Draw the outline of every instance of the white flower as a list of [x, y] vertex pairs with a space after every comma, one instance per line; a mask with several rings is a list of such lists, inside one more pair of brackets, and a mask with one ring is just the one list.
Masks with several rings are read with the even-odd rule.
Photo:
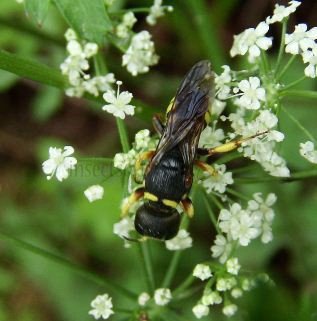
[[158, 288], [160, 289], [156, 289], [154, 293], [154, 300], [157, 305], [163, 306], [167, 304], [171, 301], [172, 297], [172, 295], [170, 289], [166, 288]]
[[219, 145], [221, 145], [221, 141], [224, 140], [225, 137], [224, 132], [222, 129], [216, 129], [210, 126], [206, 126], [206, 127], [202, 132], [199, 141], [199, 145], [197, 145], [201, 148], [210, 148], [215, 147]]
[[238, 308], [237, 307], [235, 304], [227, 304], [229, 305], [225, 305], [222, 310], [223, 314], [229, 317], [234, 315], [236, 312]]
[[209, 313], [209, 307], [205, 305], [201, 304], [197, 304], [197, 305], [193, 307], [192, 312], [194, 313], [195, 317], [199, 319], [203, 317], [208, 315]]
[[231, 277], [232, 278], [218, 278], [216, 285], [216, 287], [217, 291], [226, 292], [224, 291], [231, 290], [237, 283], [237, 282], [235, 278]]
[[226, 239], [223, 235], [219, 234], [216, 237], [214, 244], [211, 248], [212, 253], [212, 257], [216, 258], [220, 256], [219, 260], [222, 264], [226, 261], [228, 257], [231, 252], [232, 248], [232, 243]]
[[308, 65], [305, 69], [304, 72], [306, 76], [312, 78], [316, 78], [317, 74], [317, 45], [315, 44], [311, 50], [304, 51], [302, 54], [303, 60], [304, 63], [308, 63]]
[[226, 102], [216, 99], [214, 99], [211, 106], [211, 112], [212, 116], [218, 117], [223, 111], [224, 110], [226, 106]]
[[219, 75], [215, 75], [215, 84], [216, 94], [219, 99], [224, 100], [228, 98], [230, 93], [230, 83], [232, 79], [231, 74], [231, 70], [229, 66], [227, 65], [223, 65], [222, 68], [224, 69], [223, 73]]
[[147, 129], [142, 129], [144, 130], [140, 130], [137, 134], [136, 132], [135, 138], [135, 142], [136, 146], [134, 147], [138, 150], [139, 149], [146, 149], [148, 146], [150, 139], [150, 131]]
[[150, 12], [148, 16], [146, 18], [147, 23], [151, 25], [155, 25], [156, 23], [157, 18], [158, 18], [164, 15], [165, 10], [170, 11], [174, 10], [172, 6], [164, 7], [162, 5], [162, 0], [154, 0], [154, 1], [153, 5], [150, 8]]
[[219, 293], [220, 292], [214, 291], [210, 291], [212, 292], [207, 292], [207, 293], [203, 295], [202, 299], [202, 303], [205, 305], [209, 305], [220, 304], [222, 302], [222, 298]]
[[119, 221], [119, 222], [114, 224], [113, 229], [113, 233], [117, 235], [122, 238], [127, 237], [129, 237], [129, 232], [135, 230], [134, 225], [134, 221], [133, 217], [127, 216]]
[[254, 199], [248, 202], [248, 209], [252, 214], [255, 226], [260, 229], [260, 233], [262, 234], [261, 239], [262, 243], [269, 243], [273, 238], [271, 225], [275, 215], [273, 209], [271, 208], [275, 203], [277, 198], [275, 194], [271, 193], [267, 196], [265, 200], [262, 197], [262, 193], [255, 193], [253, 196]]
[[233, 184], [232, 173], [230, 172], [226, 172], [226, 167], [224, 164], [218, 165], [219, 164], [214, 164], [215, 173], [216, 174], [212, 175], [208, 173], [204, 173], [205, 177], [201, 182], [205, 189], [206, 189], [207, 193], [212, 193], [210, 192], [214, 191], [221, 193], [224, 193], [226, 189], [226, 185]]
[[242, 290], [238, 288], [235, 288], [231, 290], [231, 296], [234, 298], [238, 298], [242, 296], [243, 292]]
[[133, 166], [135, 163], [137, 156], [136, 150], [132, 149], [127, 153], [119, 153], [115, 154], [114, 159], [114, 167], [123, 170], [130, 166]]
[[105, 295], [99, 295], [91, 302], [91, 306], [93, 309], [89, 311], [89, 314], [93, 316], [96, 319], [107, 319], [114, 313], [112, 309], [113, 308], [112, 299], [108, 294], [103, 294]]
[[268, 17], [266, 20], [267, 23], [270, 24], [277, 22], [280, 22], [290, 15], [292, 13], [296, 11], [296, 8], [302, 3], [299, 1], [291, 1], [290, 0], [288, 8], [283, 5], [275, 4], [275, 8], [272, 17]]
[[165, 241], [166, 248], [169, 250], [174, 251], [179, 250], [183, 250], [192, 246], [192, 239], [187, 231], [183, 229], [181, 229], [175, 237], [170, 240]]
[[127, 38], [129, 35], [129, 33], [134, 25], [137, 21], [137, 20], [133, 12], [131, 10], [123, 15], [122, 21], [116, 28], [116, 35], [121, 38]]
[[269, 28], [268, 24], [264, 22], [260, 22], [256, 28], [251, 28], [247, 29], [238, 35], [234, 36], [234, 42], [229, 54], [233, 57], [237, 55], [245, 55], [248, 51], [248, 58], [250, 62], [253, 62], [255, 58], [260, 57], [261, 50], [266, 50], [272, 46], [272, 39], [268, 37], [265, 37], [266, 33], [268, 32]]
[[238, 86], [239, 87], [234, 89], [237, 93], [239, 89], [242, 93], [239, 94], [241, 97], [238, 98], [238, 105], [247, 109], [259, 109], [261, 105], [261, 101], [265, 101], [266, 96], [265, 89], [261, 87], [260, 86], [260, 79], [257, 77], [249, 77], [249, 80], [243, 80], [239, 82]]
[[304, 52], [310, 48], [313, 48], [315, 45], [315, 41], [317, 38], [317, 27], [315, 27], [307, 31], [307, 25], [303, 23], [295, 26], [295, 31], [291, 34], [286, 34], [285, 37], [285, 46], [286, 44], [285, 50], [286, 52], [294, 55], [304, 51]]
[[239, 221], [240, 216], [246, 213], [242, 208], [240, 204], [236, 203], [233, 203], [228, 211], [228, 209], [222, 209], [219, 214], [219, 226], [222, 232], [226, 233], [230, 233], [232, 226], [233, 223], [234, 225], [238, 219]]
[[118, 117], [122, 119], [124, 119], [126, 114], [129, 115], [134, 115], [134, 110], [135, 106], [129, 104], [133, 96], [130, 92], [126, 91], [120, 93], [119, 89], [122, 82], [118, 81], [117, 82], [118, 87], [116, 95], [115, 94], [112, 90], [107, 91], [103, 96], [104, 100], [110, 104], [103, 105], [102, 109], [112, 114], [116, 117]]
[[241, 266], [240, 265], [238, 261], [238, 258], [233, 258], [229, 259], [226, 263], [226, 268], [228, 272], [229, 273], [234, 275], [238, 275], [238, 273], [240, 269]]
[[140, 73], [145, 73], [149, 71], [149, 67], [157, 63], [158, 61], [158, 57], [155, 53], [154, 43], [152, 42], [150, 33], [147, 31], [141, 31], [133, 36], [129, 47], [126, 52], [123, 56], [122, 65], [127, 66], [127, 70], [134, 76], [138, 75]]
[[63, 152], [61, 148], [51, 147], [49, 149], [49, 159], [43, 162], [42, 166], [43, 172], [47, 175], [47, 179], [51, 179], [55, 175], [58, 180], [61, 181], [69, 176], [69, 170], [74, 169], [77, 162], [76, 157], [70, 157], [70, 155], [74, 153], [74, 148], [70, 146], [65, 146]]
[[108, 73], [107, 75], [103, 76], [97, 76], [90, 79], [84, 80], [81, 84], [81, 88], [82, 86], [83, 90], [95, 96], [99, 96], [99, 92], [103, 92], [111, 90], [111, 86], [115, 81], [114, 74], [112, 73]]
[[98, 185], [92, 185], [84, 191], [85, 196], [86, 196], [90, 203], [96, 200], [102, 199], [104, 194], [104, 189], [102, 186]]
[[150, 297], [150, 295], [146, 292], [144, 292], [140, 294], [138, 298], [138, 304], [141, 306], [145, 306], [148, 301], [149, 301]]
[[193, 273], [193, 277], [194, 276], [198, 278], [203, 281], [211, 277], [212, 275], [211, 271], [209, 266], [205, 264], [197, 264], [194, 269]]
[[317, 150], [315, 150], [314, 142], [308, 141], [304, 143], [300, 143], [300, 155], [312, 163], [317, 164]]
[[65, 32], [65, 37], [68, 43], [69, 42], [72, 40], [78, 39], [77, 38], [77, 36], [74, 30], [70, 28]]

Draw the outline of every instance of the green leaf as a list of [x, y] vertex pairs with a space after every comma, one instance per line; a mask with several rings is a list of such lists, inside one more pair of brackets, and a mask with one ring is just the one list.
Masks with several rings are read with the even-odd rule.
[[54, 0], [57, 7], [71, 28], [72, 28], [78, 33], [80, 37], [90, 41], [102, 44], [105, 36], [108, 31], [112, 28], [111, 21], [106, 11], [103, 0], [93, 0], [89, 1], [85, 0], [78, 0], [74, 2], [73, 0]]
[[25, 0], [24, 2], [27, 15], [31, 18], [29, 19], [36, 21], [37, 25], [41, 25], [44, 21], [48, 12], [49, 4], [50, 0]]

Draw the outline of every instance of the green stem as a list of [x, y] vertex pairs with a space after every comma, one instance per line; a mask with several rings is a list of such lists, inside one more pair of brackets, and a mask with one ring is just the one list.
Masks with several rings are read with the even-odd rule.
[[220, 210], [223, 209], [223, 206], [215, 196], [211, 193], [209, 194], [208, 194], [212, 200], [215, 204]]
[[130, 147], [129, 145], [127, 132], [125, 124], [123, 120], [117, 117], [116, 118], [116, 122], [118, 130], [121, 143], [122, 147], [124, 153], [128, 153], [129, 149], [130, 151]]
[[173, 292], [173, 297], [176, 298], [184, 291], [189, 287], [190, 287], [193, 282], [195, 281], [195, 278], [191, 273]]
[[151, 293], [153, 293], [155, 289], [155, 282], [154, 278], [152, 262], [150, 254], [148, 245], [148, 241], [144, 242], [139, 243], [139, 248], [141, 253], [141, 257], [143, 262], [145, 277], [147, 283], [148, 291]]
[[95, 162], [102, 162], [107, 164], [111, 164], [113, 163], [113, 159], [112, 158], [96, 157], [80, 157], [76, 159], [80, 162], [90, 161]]
[[226, 189], [229, 194], [230, 192], [230, 194], [235, 196], [243, 200], [244, 200], [248, 201], [249, 199], [249, 198], [245, 196], [245, 195], [230, 188], [228, 188]]
[[162, 288], [169, 288], [169, 287], [174, 276], [176, 272], [176, 271], [179, 261], [182, 251], [175, 251], [171, 260], [169, 266], [162, 284]]
[[136, 294], [124, 288], [120, 285], [112, 281], [104, 279], [93, 273], [75, 264], [64, 258], [52, 253], [19, 239], [12, 236], [5, 232], [0, 231], [0, 235], [4, 238], [12, 242], [17, 246], [35, 254], [48, 259], [67, 268], [76, 273], [97, 284], [105, 287], [113, 291], [123, 295], [128, 298], [134, 300], [138, 297]]
[[316, 142], [316, 140], [304, 126], [292, 115], [282, 106], [281, 107], [282, 111], [298, 126], [298, 128], [302, 130], [302, 132], [304, 132], [309, 139], [315, 142]]
[[279, 182], [291, 182], [299, 180], [310, 179], [316, 177], [317, 177], [317, 169], [312, 169], [314, 170], [310, 170], [298, 172], [293, 173], [290, 177], [270, 177], [272, 176], [262, 178], [250, 177], [237, 178], [236, 177], [235, 182], [239, 184], [252, 184], [259, 183], [276, 181]]
[[93, 57], [94, 65], [96, 73], [98, 76], [107, 74], [108, 70], [104, 60], [102, 54], [99, 49], [98, 54]]
[[304, 90], [281, 90], [280, 93], [281, 96], [293, 96], [307, 98], [317, 99], [317, 93], [316, 91]]
[[294, 61], [296, 57], [297, 56], [293, 55], [292, 56], [286, 64], [282, 70], [278, 75], [276, 78], [277, 80], [281, 79], [281, 78], [285, 73], [287, 70], [291, 65]]
[[281, 62], [284, 51], [285, 41], [285, 37], [287, 22], [287, 20], [283, 20], [282, 25], [282, 30], [281, 39], [278, 56], [276, 65], [275, 66], [275, 77], [277, 76], [278, 72], [278, 71], [280, 67]]
[[189, 7], [191, 16], [194, 20], [200, 40], [206, 55], [212, 61], [214, 70], [219, 73], [220, 67], [225, 64], [225, 56], [221, 43], [219, 36], [217, 33], [219, 29], [215, 24], [214, 19], [211, 15], [206, 4], [205, 0], [190, 0], [183, 2]]
[[286, 90], [295, 86], [299, 83], [308, 78], [305, 75], [300, 78], [285, 86], [281, 89], [281, 93], [283, 91], [287, 91]]
[[261, 60], [262, 62], [265, 75], [267, 75], [269, 70], [269, 65], [266, 53], [264, 52], [266, 51], [261, 51]]
[[208, 212], [210, 218], [218, 234], [220, 234], [220, 231], [218, 226], [216, 217], [211, 207], [207, 198], [207, 196], [205, 192], [204, 195], [204, 202]]

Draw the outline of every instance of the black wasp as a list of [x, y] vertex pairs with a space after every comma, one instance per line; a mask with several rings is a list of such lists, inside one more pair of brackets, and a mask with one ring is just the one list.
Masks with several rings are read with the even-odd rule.
[[194, 212], [191, 200], [188, 195], [191, 189], [193, 181], [193, 168], [194, 164], [213, 175], [217, 174], [211, 166], [197, 159], [197, 154], [208, 155], [227, 152], [233, 150], [252, 137], [229, 142], [223, 145], [207, 150], [198, 149], [198, 144], [201, 133], [205, 127], [209, 109], [214, 96], [214, 74], [211, 70], [210, 62], [205, 60], [197, 63], [192, 67], [183, 80], [174, 98], [167, 109], [165, 126], [156, 115], [153, 119], [154, 127], [161, 137], [156, 150], [143, 153], [136, 164], [136, 169], [140, 164], [142, 160], [150, 159], [144, 175], [144, 187], [136, 190], [129, 198], [127, 203], [123, 208], [123, 214], [127, 213], [131, 205], [141, 198], [144, 197], [144, 204], [140, 206], [136, 212], [135, 221], [135, 228], [141, 235], [163, 240], [172, 239], [178, 232], [181, 220], [181, 216], [177, 209], [180, 204], [188, 216], [192, 217]]

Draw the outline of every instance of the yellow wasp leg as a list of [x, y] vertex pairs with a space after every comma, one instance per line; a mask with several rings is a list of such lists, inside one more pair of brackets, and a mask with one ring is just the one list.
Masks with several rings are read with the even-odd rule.
[[266, 134], [269, 131], [265, 131], [251, 136], [249, 137], [243, 138], [236, 140], [231, 141], [222, 145], [207, 150], [207, 155], [211, 156], [211, 155], [229, 152], [241, 146], [242, 144], [243, 143], [256, 137]]
[[150, 151], [146, 151], [139, 154], [137, 159], [135, 163], [135, 165], [134, 178], [137, 183], [142, 183], [142, 180], [138, 180], [137, 174], [141, 168], [142, 164], [143, 161], [148, 160], [149, 160], [154, 156], [155, 152], [154, 150], [148, 150]]
[[126, 199], [125, 200], [121, 207], [121, 217], [123, 217], [127, 216], [132, 205], [134, 205], [138, 200], [144, 196], [144, 188], [142, 187], [143, 188], [139, 188], [136, 190]]
[[194, 164], [200, 168], [204, 171], [208, 172], [209, 174], [213, 176], [217, 175], [217, 170], [216, 172], [215, 168], [208, 164], [204, 162], [199, 160], [195, 160]]
[[192, 202], [190, 198], [186, 197], [185, 199], [181, 200], [181, 205], [183, 209], [185, 214], [190, 218], [192, 218], [194, 215], [194, 208]]

